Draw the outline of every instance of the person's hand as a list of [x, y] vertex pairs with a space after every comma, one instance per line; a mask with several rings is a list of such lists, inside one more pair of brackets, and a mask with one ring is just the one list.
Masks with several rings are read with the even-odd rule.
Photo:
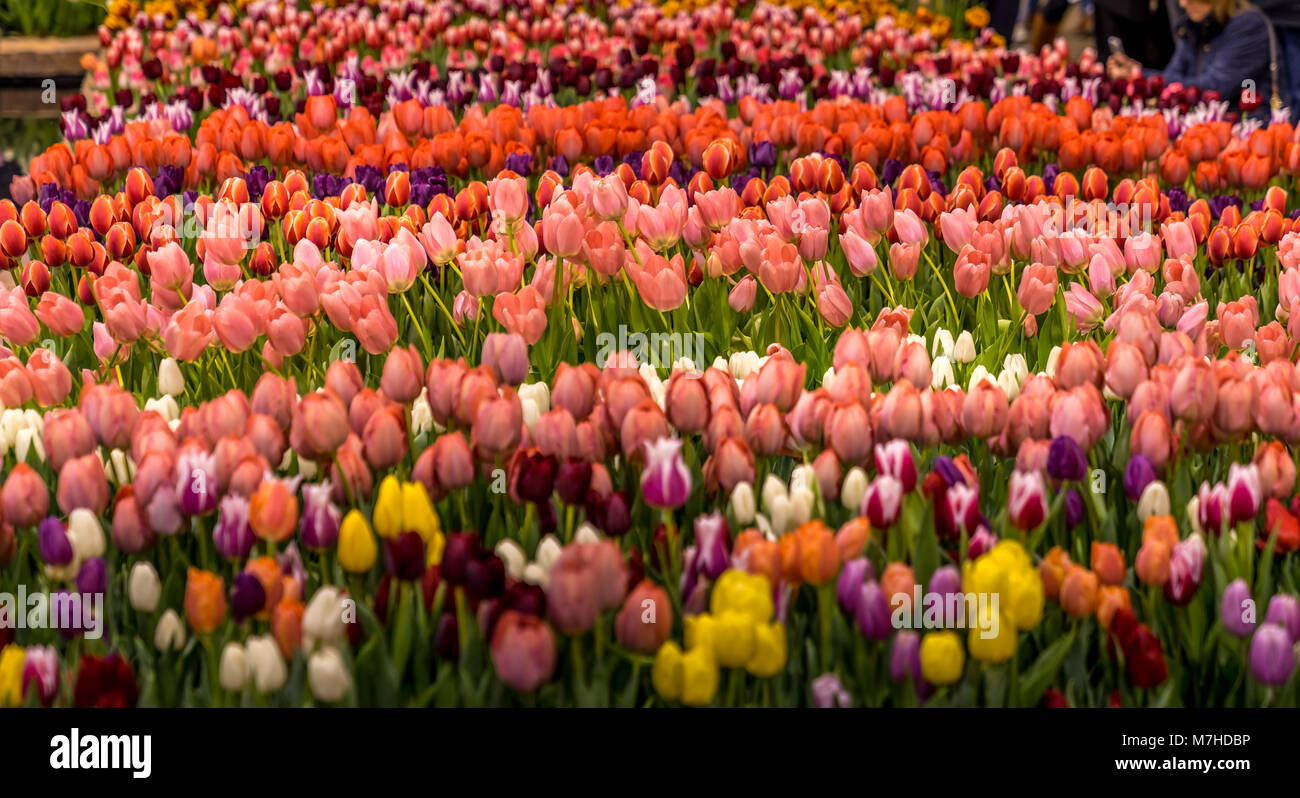
[[1133, 59], [1122, 53], [1114, 53], [1107, 59], [1107, 73], [1109, 78], [1113, 80], [1130, 78], [1134, 72], [1140, 71], [1141, 65]]

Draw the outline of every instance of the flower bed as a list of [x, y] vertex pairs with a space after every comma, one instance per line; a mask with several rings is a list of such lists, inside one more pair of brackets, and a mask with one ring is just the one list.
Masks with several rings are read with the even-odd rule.
[[66, 104], [63, 132], [0, 205], [2, 296], [0, 558], [7, 583], [66, 611], [0, 626], [0, 703], [97, 705], [643, 705], [1294, 706], [1300, 499], [1294, 494], [1300, 421], [1300, 231], [1294, 231], [1300, 146], [1290, 124], [1243, 121], [1216, 97], [1153, 80], [1106, 82], [1091, 55], [1008, 53], [986, 31], [955, 38], [948, 17], [705, 4], [685, 11], [632, 3], [592, 15], [539, 2], [512, 5], [407, 1], [301, 11], [258, 2], [214, 20], [103, 33], [91, 91]]

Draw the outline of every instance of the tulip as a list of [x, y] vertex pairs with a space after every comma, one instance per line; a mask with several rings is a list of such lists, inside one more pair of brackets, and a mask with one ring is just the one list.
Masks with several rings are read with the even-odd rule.
[[1220, 620], [1226, 630], [1235, 637], [1245, 638], [1254, 631], [1256, 622], [1254, 602], [1244, 579], [1239, 578], [1234, 580], [1225, 588], [1220, 603]]
[[1251, 641], [1249, 657], [1251, 673], [1261, 683], [1271, 686], [1281, 686], [1287, 683], [1295, 669], [1296, 657], [1292, 639], [1285, 629], [1275, 624], [1265, 623], [1255, 633]]
[[531, 692], [549, 680], [554, 673], [556, 662], [556, 648], [553, 634], [547, 624], [535, 616], [508, 609], [498, 620], [490, 644], [490, 652], [494, 668], [502, 682], [517, 692], [526, 693]]
[[1036, 528], [1046, 518], [1047, 508], [1046, 487], [1040, 473], [1015, 471], [1011, 476], [1008, 500], [1008, 518], [1017, 528], [1026, 531]]
[[308, 680], [313, 696], [318, 700], [328, 703], [334, 703], [343, 699], [352, 690], [352, 678], [344, 661], [336, 648], [329, 647], [315, 652], [309, 657], [307, 665]]
[[683, 505], [689, 497], [691, 490], [691, 475], [681, 455], [682, 440], [674, 438], [661, 438], [645, 445], [646, 464], [641, 479], [643, 497], [649, 505], [662, 509], [672, 509]]
[[262, 693], [272, 693], [279, 690], [287, 680], [287, 669], [280, 647], [271, 635], [262, 635], [249, 638], [246, 642], [246, 656], [247, 668], [256, 689]]
[[341, 567], [349, 573], [360, 574], [369, 571], [377, 560], [378, 550], [374, 535], [368, 522], [360, 511], [353, 509], [344, 518], [340, 527], [338, 543], [338, 554]]
[[156, 609], [161, 595], [162, 585], [157, 572], [151, 563], [140, 561], [132, 567], [128, 580], [128, 599], [132, 608], [138, 612], [151, 613]]
[[187, 620], [197, 634], [206, 634], [215, 630], [225, 616], [227, 605], [223, 580], [213, 573], [190, 567], [187, 576], [184, 604]]
[[963, 672], [965, 656], [960, 639], [955, 632], [945, 631], [930, 632], [921, 640], [920, 651], [921, 674], [927, 682], [940, 686], [956, 682]]

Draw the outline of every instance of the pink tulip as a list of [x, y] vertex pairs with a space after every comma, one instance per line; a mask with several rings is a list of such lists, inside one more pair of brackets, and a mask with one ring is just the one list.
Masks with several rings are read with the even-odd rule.
[[519, 334], [529, 346], [537, 343], [545, 331], [547, 324], [544, 298], [533, 286], [527, 286], [513, 293], [500, 293], [494, 299], [492, 312], [493, 318], [505, 327], [508, 332]]
[[35, 315], [55, 336], [70, 337], [80, 332], [85, 324], [85, 315], [80, 305], [54, 291], [47, 291], [41, 295], [35, 310]]
[[878, 266], [878, 261], [876, 253], [872, 245], [854, 231], [850, 230], [840, 236], [840, 244], [846, 255], [850, 268], [854, 275], [861, 277], [869, 276]]
[[1057, 291], [1057, 273], [1054, 267], [1035, 262], [1024, 269], [1018, 289], [1018, 301], [1029, 315], [1036, 316], [1043, 314], [1052, 306]]

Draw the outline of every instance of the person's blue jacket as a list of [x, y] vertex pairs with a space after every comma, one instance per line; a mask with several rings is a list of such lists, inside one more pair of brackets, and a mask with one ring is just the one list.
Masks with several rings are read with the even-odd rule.
[[1155, 74], [1160, 74], [1167, 84], [1175, 82], [1217, 92], [1235, 110], [1239, 110], [1239, 101], [1247, 80], [1252, 80], [1260, 105], [1254, 115], [1267, 118], [1272, 92], [1270, 68], [1270, 38], [1267, 24], [1261, 13], [1255, 10], [1245, 10], [1221, 25], [1213, 16], [1198, 24], [1184, 18], [1177, 23], [1175, 53], [1164, 70], [1151, 70]]

